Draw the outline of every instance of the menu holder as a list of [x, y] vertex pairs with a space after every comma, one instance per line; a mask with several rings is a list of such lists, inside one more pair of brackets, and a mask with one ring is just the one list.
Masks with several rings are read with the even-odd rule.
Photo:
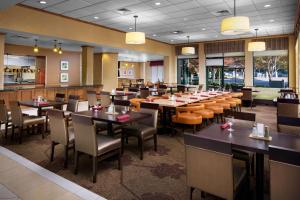
[[270, 136], [266, 137], [262, 137], [257, 135], [253, 133], [252, 133], [248, 136], [251, 138], [261, 140], [268, 141], [272, 141], [272, 137]]

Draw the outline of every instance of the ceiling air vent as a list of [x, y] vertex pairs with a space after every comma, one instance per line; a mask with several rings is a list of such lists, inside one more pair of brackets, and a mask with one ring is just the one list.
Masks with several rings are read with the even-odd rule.
[[213, 15], [218, 17], [223, 16], [227, 16], [231, 14], [230, 11], [226, 10], [220, 10], [218, 11], [212, 12]]
[[118, 13], [122, 15], [125, 15], [131, 13], [131, 11], [129, 9], [125, 8], [121, 8], [117, 10]]
[[12, 35], [11, 38], [25, 39], [30, 39], [30, 37], [18, 35]]

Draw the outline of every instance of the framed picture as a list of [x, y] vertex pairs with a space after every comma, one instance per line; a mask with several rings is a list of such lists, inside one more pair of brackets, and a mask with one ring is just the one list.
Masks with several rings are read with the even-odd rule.
[[60, 66], [61, 70], [64, 71], [68, 70], [69, 68], [69, 62], [67, 61], [61, 61]]
[[133, 76], [134, 74], [134, 72], [132, 68], [129, 68], [127, 71], [127, 75], [129, 76]]
[[127, 74], [127, 72], [125, 68], [121, 68], [120, 71], [120, 76], [126, 76]]
[[61, 73], [60, 76], [60, 82], [64, 83], [68, 82], [68, 73]]

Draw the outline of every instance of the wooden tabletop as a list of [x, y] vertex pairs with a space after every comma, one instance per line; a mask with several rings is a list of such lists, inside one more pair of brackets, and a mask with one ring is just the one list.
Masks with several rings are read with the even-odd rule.
[[[78, 114], [86, 116], [91, 117], [96, 121], [103, 121], [111, 123], [122, 124], [130, 123], [136, 121], [147, 118], [151, 116], [150, 114], [140, 113], [139, 112], [127, 111], [126, 113], [122, 113], [122, 109], [123, 110], [126, 108], [122, 106], [116, 106], [116, 112], [120, 113], [118, 114], [113, 115], [111, 114], [107, 114], [107, 109], [103, 109], [99, 111], [94, 111], [90, 110], [88, 111], [76, 112], [76, 114]], [[125, 120], [119, 121], [117, 118], [118, 116], [126, 114], [129, 115], [129, 118]]]
[[27, 100], [25, 101], [19, 101], [19, 103], [20, 105], [29, 107], [38, 108], [46, 107], [57, 106], [62, 105], [67, 103], [65, 102], [52, 101], [42, 102], [38, 102], [31, 100]]
[[242, 120], [234, 119], [232, 128], [235, 130], [230, 134], [227, 128], [224, 130], [220, 128], [220, 124], [214, 124], [198, 132], [193, 135], [189, 134], [185, 134], [185, 141], [187, 144], [192, 142], [195, 145], [197, 145], [197, 138], [204, 138], [212, 140], [219, 142], [230, 143], [234, 149], [235, 148], [246, 150], [258, 153], [269, 154], [269, 145], [276, 146], [285, 149], [300, 153], [300, 137], [292, 135], [270, 131], [270, 135], [272, 136], [272, 141], [269, 142], [267, 141], [250, 138], [249, 135], [251, 134], [253, 126], [253, 122]]

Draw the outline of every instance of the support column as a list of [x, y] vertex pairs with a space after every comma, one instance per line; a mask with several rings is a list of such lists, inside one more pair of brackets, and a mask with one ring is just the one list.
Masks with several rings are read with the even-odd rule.
[[289, 35], [288, 40], [288, 46], [289, 64], [289, 87], [295, 89], [296, 87], [296, 70], [295, 49], [295, 36], [293, 35]]
[[175, 47], [172, 47], [172, 55], [164, 57], [164, 82], [169, 83], [177, 83], [177, 61], [175, 53]]
[[251, 42], [251, 39], [246, 39], [245, 42], [245, 86], [250, 87], [254, 86], [253, 85], [253, 52], [248, 51], [248, 43]]
[[151, 83], [152, 77], [152, 73], [150, 65], [150, 61], [147, 61], [145, 64], [145, 82], [150, 81]]
[[143, 81], [146, 82], [146, 62], [142, 62], [141, 64], [140, 62], [140, 78], [145, 80]]
[[203, 89], [206, 90], [206, 59], [204, 47], [204, 43], [199, 43], [198, 50], [199, 67], [199, 84], [203, 85]]
[[103, 86], [103, 90], [106, 91], [110, 91], [118, 87], [118, 53], [96, 53], [98, 54], [94, 54], [94, 82], [97, 83], [101, 83]]
[[4, 56], [5, 40], [5, 34], [0, 33], [0, 89], [3, 89], [4, 87]]
[[94, 83], [94, 56], [93, 58], [94, 52], [94, 47], [88, 46], [83, 46], [82, 49], [82, 64], [81, 83], [84, 84], [89, 85], [93, 85]]

